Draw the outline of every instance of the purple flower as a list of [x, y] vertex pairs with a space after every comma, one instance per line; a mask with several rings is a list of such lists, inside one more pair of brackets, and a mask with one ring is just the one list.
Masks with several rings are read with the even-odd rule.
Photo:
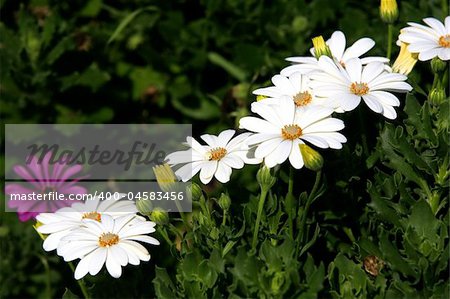
[[88, 190], [82, 186], [74, 185], [82, 178], [71, 179], [71, 177], [83, 170], [81, 165], [68, 166], [64, 161], [57, 161], [54, 163], [50, 163], [51, 154], [49, 151], [40, 162], [37, 156], [34, 156], [30, 159], [26, 166], [16, 165], [12, 168], [16, 174], [28, 182], [26, 187], [19, 184], [12, 183], [5, 186], [5, 193], [9, 195], [8, 202], [8, 207], [17, 209], [19, 220], [23, 222], [36, 217], [40, 212], [52, 212], [62, 207], [70, 205], [73, 201], [64, 196], [65, 200], [12, 200], [10, 195], [15, 194], [19, 194], [22, 196], [28, 196], [33, 193], [38, 194], [47, 194], [51, 192], [62, 194], [85, 194]]

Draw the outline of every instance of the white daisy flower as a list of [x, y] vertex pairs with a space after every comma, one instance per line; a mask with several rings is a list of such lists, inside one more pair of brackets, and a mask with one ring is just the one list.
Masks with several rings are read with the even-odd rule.
[[436, 57], [444, 61], [450, 60], [450, 16], [445, 17], [445, 24], [434, 18], [426, 18], [422, 20], [430, 27], [428, 27], [417, 23], [409, 22], [410, 27], [403, 28], [399, 36], [399, 40], [410, 45], [407, 46], [410, 53], [419, 53], [418, 59], [422, 61], [426, 61]]
[[[362, 38], [358, 40], [351, 46], [346, 49], [346, 39], [344, 33], [340, 31], [335, 31], [332, 35], [326, 42], [330, 49], [334, 59], [344, 67], [345, 67], [348, 61], [354, 58], [358, 58], [366, 53], [374, 47], [375, 43], [371, 38]], [[294, 62], [295, 64], [282, 69], [281, 74], [285, 76], [289, 76], [295, 72], [300, 72], [304, 74], [319, 70], [318, 61], [314, 56], [315, 49], [314, 47], [309, 50], [313, 57], [290, 57], [286, 58], [287, 61]], [[374, 57], [369, 57], [361, 58], [362, 64], [367, 64], [375, 61], [383, 63], [389, 62], [389, 58], [381, 57], [372, 56]]]
[[282, 163], [289, 158], [290, 163], [294, 168], [299, 169], [303, 167], [304, 161], [300, 149], [300, 145], [306, 141], [320, 148], [331, 148], [338, 149], [342, 148], [342, 143], [346, 142], [346, 138], [342, 134], [335, 132], [344, 128], [344, 124], [341, 120], [329, 117], [333, 113], [333, 109], [319, 106], [309, 106], [296, 109], [294, 102], [286, 99], [281, 99], [278, 105], [268, 105], [257, 102], [252, 104], [252, 111], [260, 115], [263, 118], [251, 117], [243, 117], [240, 121], [240, 127], [256, 133], [247, 139], [246, 143], [250, 145], [258, 145], [254, 153], [257, 158], [264, 158], [265, 165], [270, 168]]
[[83, 221], [83, 226], [73, 231], [65, 237], [58, 247], [65, 261], [72, 261], [79, 258], [80, 260], [74, 272], [75, 279], [80, 279], [88, 273], [96, 276], [106, 262], [106, 268], [112, 277], [119, 278], [122, 273], [122, 267], [128, 264], [139, 265], [141, 261], [150, 261], [150, 255], [146, 248], [137, 242], [138, 241], [155, 245], [160, 245], [158, 240], [146, 234], [155, 232], [155, 223], [150, 221], [133, 221], [137, 215], [128, 215], [119, 217], [115, 219], [109, 215], [103, 215], [101, 222], [86, 218]]
[[309, 105], [317, 105], [326, 106], [330, 103], [325, 99], [316, 97], [314, 91], [310, 85], [310, 78], [306, 75], [296, 72], [288, 77], [281, 75], [276, 75], [272, 77], [273, 86], [257, 89], [253, 91], [253, 94], [265, 96], [268, 97], [260, 101], [261, 103], [270, 104], [275, 104], [281, 99], [289, 99], [293, 101], [297, 107], [301, 107]]
[[375, 112], [383, 114], [386, 118], [395, 119], [397, 115], [394, 107], [401, 105], [398, 98], [388, 91], [397, 92], [404, 92], [411, 91], [412, 87], [408, 83], [404, 82], [407, 78], [405, 75], [386, 72], [382, 63], [376, 62], [371, 62], [363, 67], [360, 59], [352, 59], [347, 62], [345, 70], [341, 65], [334, 63], [329, 57], [323, 56], [319, 60], [319, 65], [323, 71], [322, 73], [316, 73], [311, 76], [313, 80], [312, 84], [317, 96], [327, 97], [332, 101], [336, 103], [340, 108], [335, 111], [339, 112], [350, 111], [356, 108], [359, 104], [362, 98], [368, 107]]
[[[43, 246], [44, 250], [51, 251], [57, 248], [62, 238], [68, 234], [73, 230], [79, 228], [82, 224], [82, 219], [92, 219], [101, 222], [105, 214], [117, 217], [129, 214], [137, 214], [137, 209], [135, 204], [133, 201], [108, 198], [102, 201], [98, 197], [94, 197], [93, 199], [75, 203], [70, 207], [65, 207], [60, 209], [53, 213], [41, 213], [35, 218], [42, 224], [36, 229], [40, 233], [48, 235], [44, 241]], [[125, 194], [120, 194], [120, 198], [124, 198]], [[136, 219], [145, 219], [141, 217]]]
[[191, 148], [185, 151], [180, 151], [169, 154], [166, 158], [169, 165], [186, 164], [174, 172], [184, 182], [188, 181], [200, 171], [200, 179], [203, 184], [208, 184], [214, 176], [220, 182], [224, 183], [229, 182], [232, 168], [239, 169], [243, 167], [244, 163], [251, 164], [257, 164], [262, 161], [251, 157], [251, 150], [244, 146], [243, 141], [251, 135], [250, 133], [244, 133], [232, 138], [235, 133], [235, 130], [225, 130], [217, 136], [205, 134], [200, 137], [208, 144], [203, 146], [191, 137], [187, 137], [187, 145]]

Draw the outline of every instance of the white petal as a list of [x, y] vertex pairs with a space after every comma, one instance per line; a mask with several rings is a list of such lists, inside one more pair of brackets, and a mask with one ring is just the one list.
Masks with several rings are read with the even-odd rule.
[[322, 148], [328, 148], [329, 146], [325, 139], [317, 135], [305, 135], [301, 136], [301, 139], [307, 141], [316, 146]]
[[120, 246], [121, 245], [128, 247], [131, 250], [138, 256], [140, 260], [146, 261], [150, 260], [150, 256], [146, 248], [140, 244], [134, 241], [126, 240], [124, 240], [120, 242]]
[[372, 91], [371, 94], [378, 98], [380, 102], [381, 102], [385, 105], [396, 106], [400, 106], [400, 102], [396, 96], [390, 93], [383, 91]]
[[222, 183], [227, 183], [230, 179], [230, 178], [232, 171], [231, 167], [221, 161], [217, 163], [219, 164], [218, 165], [217, 170], [214, 175], [217, 180]]
[[242, 117], [239, 122], [240, 126], [239, 127], [253, 132], [268, 133], [275, 133], [279, 132], [279, 128], [278, 128], [272, 124], [265, 120], [260, 119], [255, 117]]
[[205, 163], [208, 163], [205, 161], [199, 161], [197, 162], [189, 163], [183, 166], [176, 171], [175, 174], [182, 179], [183, 183], [189, 180], [199, 172]]
[[279, 164], [283, 163], [286, 159], [287, 160], [290, 154], [290, 152], [292, 148], [292, 143], [294, 143], [290, 140], [283, 140], [285, 141], [281, 142], [276, 151], [277, 151], [277, 155], [276, 153], [277, 158], [276, 162]]
[[105, 262], [107, 254], [107, 249], [105, 248], [98, 248], [98, 249], [91, 253], [91, 257], [89, 265], [89, 273], [93, 276], [94, 276], [99, 273]]
[[135, 236], [131, 236], [123, 239], [126, 240], [130, 240], [143, 242], [154, 245], [160, 245], [160, 242], [156, 239], [150, 236], [144, 235], [139, 235]]
[[362, 72], [361, 81], [367, 83], [371, 81], [379, 75], [384, 71], [384, 66], [382, 63], [372, 62], [374, 63], [370, 63], [365, 66]]
[[43, 245], [43, 249], [46, 251], [51, 251], [57, 248], [59, 244], [61, 239], [69, 233], [69, 231], [63, 231], [55, 233], [54, 233], [47, 236], [47, 237], [44, 241]]
[[258, 158], [263, 158], [265, 157], [274, 151], [283, 140], [280, 136], [279, 138], [271, 139], [260, 144], [257, 148], [255, 152], [255, 157]]
[[114, 259], [116, 261], [122, 266], [123, 266], [127, 265], [128, 261], [128, 256], [125, 251], [122, 247], [115, 245], [108, 247], [108, 257], [111, 255]]
[[283, 93], [288, 94], [294, 95], [295, 93], [295, 91], [292, 85], [288, 79], [287, 77], [280, 75], [276, 75], [272, 77], [272, 81], [275, 86], [280, 89]]
[[292, 148], [289, 156], [289, 160], [291, 164], [295, 169], [299, 169], [303, 167], [304, 165], [303, 159], [300, 151], [299, 144], [301, 144], [302, 143], [298, 140], [294, 140], [292, 144]]
[[384, 116], [389, 119], [395, 119], [397, 116], [397, 114], [394, 108], [390, 106], [383, 106], [383, 116]]
[[423, 21], [431, 27], [438, 32], [439, 35], [446, 35], [447, 33], [447, 32], [444, 26], [441, 22], [434, 18], [430, 18], [432, 17], [423, 19]]
[[420, 51], [418, 58], [422, 61], [426, 61], [431, 59], [437, 56], [438, 56], [439, 52], [439, 48], [436, 48], [421, 52]]
[[361, 97], [353, 94], [346, 94], [345, 97], [346, 98], [342, 97], [342, 101], [340, 103], [340, 107], [345, 111], [351, 111], [355, 109], [359, 104], [361, 100]]
[[204, 140], [211, 148], [219, 147], [219, 141], [217, 136], [209, 134], [204, 134], [199, 137]]
[[354, 58], [356, 59], [350, 59], [350, 60], [346, 62], [346, 69], [349, 75], [350, 76], [351, 82], [361, 82], [362, 65], [360, 59]]
[[122, 272], [121, 266], [120, 266], [119, 262], [115, 260], [111, 253], [111, 251], [109, 251], [106, 258], [106, 267], [111, 276], [115, 278], [119, 278], [121, 276]]
[[334, 118], [328, 118], [315, 123], [301, 130], [303, 131], [303, 133], [327, 132], [339, 131], [340, 130], [344, 128], [344, 124], [342, 120]]
[[208, 184], [211, 180], [213, 178], [215, 171], [216, 173], [218, 162], [216, 161], [207, 161], [203, 166], [200, 172], [200, 179], [203, 184]]
[[348, 60], [352, 58], [356, 58], [359, 57], [369, 51], [375, 44], [375, 43], [372, 39], [368, 38], [362, 38], [358, 40], [355, 43], [345, 51], [342, 59], [344, 60], [345, 64], [347, 64]]
[[89, 271], [89, 267], [91, 256], [89, 255], [81, 259], [76, 268], [74, 274], [75, 279], [78, 280], [84, 277]]
[[228, 143], [229, 143], [231, 139], [234, 135], [235, 134], [235, 130], [229, 129], [230, 130], [225, 130], [221, 132], [218, 136], [218, 141], [219, 139], [218, 146], [221, 147], [226, 147]]
[[335, 56], [339, 61], [341, 60], [346, 46], [346, 42], [345, 35], [340, 31], [335, 31], [331, 36], [327, 43], [334, 57]]
[[239, 169], [243, 167], [244, 165], [244, 163], [240, 157], [233, 153], [234, 154], [230, 154], [220, 160], [219, 164], [222, 163], [226, 164], [227, 165], [232, 168]]
[[373, 111], [377, 113], [381, 113], [383, 110], [383, 108], [381, 104], [380, 104], [375, 96], [368, 94], [363, 96], [362, 96], [364, 101], [369, 108]]
[[277, 114], [275, 110], [274, 110], [272, 106], [266, 105], [260, 102], [256, 102], [252, 103], [251, 108], [252, 112], [256, 113], [276, 127], [281, 127], [283, 124], [283, 122]]
[[140, 264], [140, 260], [138, 255], [137, 255], [135, 251], [136, 249], [132, 246], [126, 243], [122, 242], [121, 242], [117, 245], [123, 248], [126, 252], [128, 256], [128, 260], [129, 264], [134, 265], [138, 265]]

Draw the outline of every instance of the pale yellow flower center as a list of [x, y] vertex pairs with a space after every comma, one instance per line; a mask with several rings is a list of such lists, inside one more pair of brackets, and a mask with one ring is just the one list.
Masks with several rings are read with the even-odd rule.
[[119, 241], [119, 237], [117, 234], [109, 233], [104, 233], [99, 237], [99, 241], [98, 242], [100, 247], [108, 247], [117, 244]]
[[310, 93], [306, 91], [304, 92], [300, 92], [295, 95], [293, 101], [294, 99], [294, 102], [297, 107], [304, 106], [312, 102], [312, 97]]
[[367, 84], [365, 83], [359, 83], [353, 82], [350, 87], [350, 92], [356, 95], [360, 96], [365, 95], [369, 92], [369, 88]]
[[101, 214], [97, 212], [93, 211], [95, 212], [88, 212], [83, 214], [82, 219], [90, 219], [95, 220], [99, 222], [101, 221]]
[[283, 139], [288, 140], [294, 140], [302, 136], [302, 129], [297, 125], [294, 124], [290, 125], [286, 125], [282, 128], [281, 132]]
[[448, 35], [444, 35], [439, 38], [439, 45], [445, 48], [450, 48], [450, 34], [446, 34]]
[[210, 150], [208, 154], [209, 154], [208, 157], [210, 161], [213, 160], [219, 160], [223, 158], [227, 154], [227, 150], [225, 148], [219, 147], [218, 148], [214, 148]]

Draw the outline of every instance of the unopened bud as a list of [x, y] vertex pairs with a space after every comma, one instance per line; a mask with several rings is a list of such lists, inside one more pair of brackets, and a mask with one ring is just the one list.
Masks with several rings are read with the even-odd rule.
[[313, 37], [312, 41], [314, 48], [314, 57], [318, 59], [323, 55], [327, 56], [333, 59], [333, 56], [329, 47], [325, 42], [323, 36]]
[[168, 223], [169, 223], [169, 217], [168, 212], [160, 208], [156, 208], [150, 213], [149, 218], [150, 220], [160, 225], [164, 225]]
[[436, 55], [431, 61], [431, 67], [433, 72], [435, 73], [439, 73], [443, 72], [446, 68], [447, 67], [447, 63], [443, 61], [439, 58]]
[[256, 177], [259, 184], [262, 190], [268, 190], [275, 184], [276, 180], [276, 178], [272, 175], [271, 171], [268, 167], [264, 166], [258, 170]]
[[188, 190], [186, 190], [187, 194], [191, 196], [191, 200], [194, 201], [198, 201], [203, 196], [203, 192], [200, 186], [197, 184], [193, 182], [185, 188]]
[[162, 164], [164, 165], [160, 165], [153, 167], [153, 170], [155, 174], [156, 178], [158, 184], [161, 189], [162, 190], [166, 192], [173, 191], [173, 188], [176, 186], [177, 178], [174, 173], [170, 166], [166, 163]]
[[440, 88], [433, 88], [430, 93], [429, 95], [429, 99], [432, 104], [437, 106], [444, 102], [446, 95], [445, 90], [444, 90]]
[[151, 213], [153, 209], [152, 204], [153, 203], [149, 200], [145, 200], [141, 199], [136, 201], [136, 207], [139, 212], [140, 213], [145, 216], [150, 216]]
[[398, 8], [396, 0], [381, 0], [380, 9], [380, 16], [383, 21], [389, 24], [391, 24], [397, 20], [398, 16]]
[[231, 203], [231, 200], [228, 194], [222, 193], [218, 201], [218, 203], [221, 209], [225, 211], [228, 211], [230, 207]]
[[304, 163], [305, 167], [311, 170], [316, 171], [320, 170], [322, 168], [324, 160], [320, 153], [316, 151], [307, 145], [305, 144], [299, 144], [299, 149], [303, 158]]

